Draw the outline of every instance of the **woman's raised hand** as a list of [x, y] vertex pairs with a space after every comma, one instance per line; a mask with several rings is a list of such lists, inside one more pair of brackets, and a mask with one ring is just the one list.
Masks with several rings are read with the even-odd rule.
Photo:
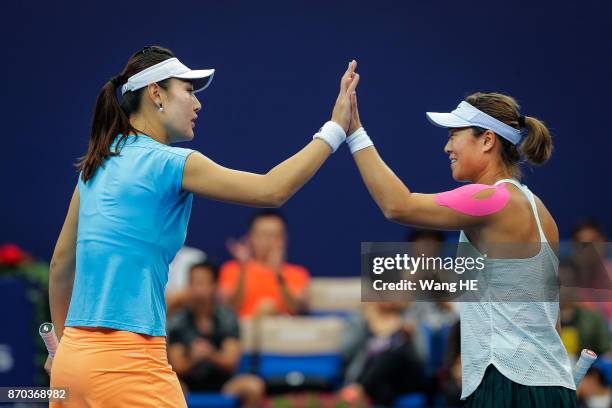
[[359, 81], [359, 74], [355, 73], [357, 62], [353, 59], [341, 79], [340, 90], [332, 114], [331, 120], [339, 124], [346, 133], [349, 129], [351, 122], [352, 109], [351, 108], [351, 95], [354, 93]]
[[360, 119], [358, 108], [356, 92], [352, 92], [350, 96], [351, 106], [351, 120], [348, 132], [347, 131], [347, 136], [349, 136], [362, 126]]

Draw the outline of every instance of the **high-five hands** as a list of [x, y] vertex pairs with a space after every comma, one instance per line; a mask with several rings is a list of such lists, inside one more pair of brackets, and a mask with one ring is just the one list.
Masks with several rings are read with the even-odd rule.
[[362, 127], [358, 110], [357, 97], [356, 93], [354, 90], [350, 96], [351, 110], [351, 120], [348, 132], [347, 131], [347, 136], [351, 135], [358, 129]]
[[374, 145], [361, 124], [357, 104], [356, 88], [360, 77], [355, 71], [357, 63], [354, 59], [349, 64], [347, 69], [341, 79], [340, 90], [333, 109], [331, 121], [327, 122], [314, 137], [325, 141], [329, 146], [333, 152], [346, 140], [350, 150], [353, 154], [360, 150]]
[[[358, 108], [356, 92], [353, 90], [349, 95], [350, 101], [351, 118], [347, 134], [346, 142], [352, 154], [371, 146], [373, 146], [373, 143], [366, 132], [361, 123]], [[358, 78], [358, 74], [354, 74]]]
[[341, 126], [345, 132], [349, 131], [349, 127], [352, 119], [351, 102], [351, 95], [355, 93], [356, 88], [359, 81], [359, 75], [355, 71], [357, 63], [354, 59], [349, 64], [347, 69], [341, 79], [340, 85], [340, 89], [332, 114], [331, 120]]
[[350, 96], [354, 93], [359, 80], [359, 75], [355, 73], [357, 62], [353, 59], [349, 64], [347, 69], [341, 79], [340, 86], [340, 90], [333, 109], [331, 120], [325, 123], [321, 129], [315, 134], [313, 138], [323, 140], [331, 149], [333, 154], [346, 139], [346, 133], [349, 129], [352, 114]]

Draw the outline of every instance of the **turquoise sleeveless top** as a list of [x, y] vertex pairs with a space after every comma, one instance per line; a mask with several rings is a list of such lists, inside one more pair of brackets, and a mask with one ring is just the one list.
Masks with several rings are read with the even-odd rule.
[[[145, 135], [130, 135], [120, 146], [120, 156], [110, 156], [85, 184], [79, 176], [78, 189], [80, 201], [76, 253], [76, 269], [72, 295], [65, 326], [105, 327], [156, 336], [165, 336], [166, 307], [165, 294], [169, 264], [184, 243], [192, 204], [192, 194], [181, 189], [183, 171], [186, 159], [193, 150], [164, 145]], [[114, 152], [119, 135], [110, 149]]]

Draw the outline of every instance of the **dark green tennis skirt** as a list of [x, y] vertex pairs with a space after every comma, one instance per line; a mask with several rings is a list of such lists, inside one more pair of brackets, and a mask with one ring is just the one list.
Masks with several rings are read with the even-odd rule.
[[474, 408], [574, 408], [577, 406], [576, 391], [560, 386], [529, 386], [518, 384], [510, 380], [501, 374], [493, 365], [489, 365], [478, 388], [466, 399], [465, 407]]

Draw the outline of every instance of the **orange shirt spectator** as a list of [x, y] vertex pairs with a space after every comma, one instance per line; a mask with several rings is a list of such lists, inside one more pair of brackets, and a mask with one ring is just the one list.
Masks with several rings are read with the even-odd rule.
[[306, 308], [306, 293], [309, 282], [309, 273], [305, 268], [286, 262], [287, 241], [286, 220], [277, 210], [263, 210], [252, 216], [247, 235], [241, 240], [228, 242], [228, 250], [235, 259], [226, 263], [221, 269], [219, 283], [219, 291], [225, 303], [233, 308], [240, 318], [288, 313], [293, 314], [298, 313]]
[[[240, 318], [251, 317], [259, 313], [266, 314], [288, 313], [293, 312], [287, 306], [282, 293], [281, 284], [274, 270], [268, 266], [255, 261], [250, 261], [245, 264], [244, 293], [242, 301], [237, 311]], [[309, 282], [309, 273], [305, 268], [298, 265], [283, 263], [281, 269], [281, 274], [287, 289], [297, 298], [304, 298]], [[241, 266], [238, 261], [233, 260], [224, 264], [221, 269], [219, 283], [219, 289], [224, 297], [230, 296], [236, 289], [239, 283]]]

